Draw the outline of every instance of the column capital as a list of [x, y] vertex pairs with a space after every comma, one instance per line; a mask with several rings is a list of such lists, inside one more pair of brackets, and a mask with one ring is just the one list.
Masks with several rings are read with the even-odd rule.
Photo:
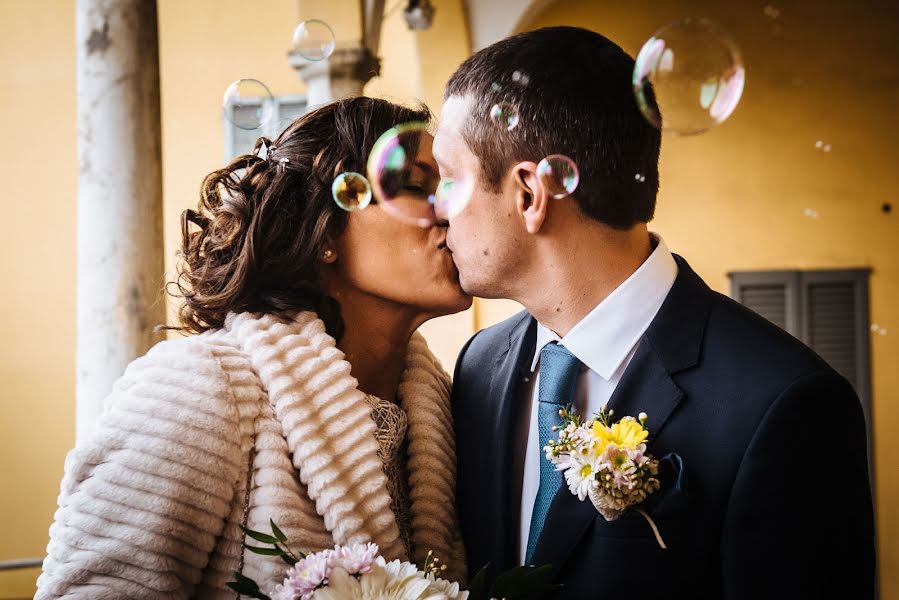
[[306, 85], [308, 102], [310, 107], [316, 106], [338, 99], [362, 94], [362, 89], [367, 82], [380, 74], [380, 60], [368, 47], [360, 46], [337, 48], [327, 59], [320, 61], [309, 61], [293, 50], [288, 55], [288, 62], [297, 72]]

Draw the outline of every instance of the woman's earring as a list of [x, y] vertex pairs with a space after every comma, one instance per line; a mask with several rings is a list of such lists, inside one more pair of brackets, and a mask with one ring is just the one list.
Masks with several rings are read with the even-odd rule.
[[329, 249], [328, 249], [324, 251], [323, 255], [323, 259], [327, 261], [332, 259], [334, 255], [333, 251]]

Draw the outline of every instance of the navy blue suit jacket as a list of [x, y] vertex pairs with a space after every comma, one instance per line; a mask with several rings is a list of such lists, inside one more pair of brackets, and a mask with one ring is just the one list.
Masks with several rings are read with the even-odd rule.
[[[867, 465], [866, 426], [859, 401], [849, 383], [802, 343], [741, 305], [709, 289], [679, 256], [679, 272], [673, 287], [644, 337], [608, 405], [619, 416], [648, 413], [649, 451], [657, 458], [675, 452], [683, 459], [684, 471], [680, 488], [663, 489], [649, 511], [669, 549], [661, 550], [644, 518], [632, 511], [614, 522], [605, 521], [588, 500], [581, 502], [564, 486], [554, 498], [532, 563], [553, 565], [555, 581], [565, 586], [556, 598], [619, 598], [625, 593], [646, 598], [702, 598], [751, 599], [840, 597], [866, 600], [874, 597], [875, 559], [873, 513]], [[458, 508], [471, 574], [490, 562], [494, 575], [516, 565], [521, 483], [514, 471], [525, 412], [524, 384], [536, 344], [536, 322], [528, 313], [521, 313], [472, 337], [456, 365], [453, 394], [458, 463]]]

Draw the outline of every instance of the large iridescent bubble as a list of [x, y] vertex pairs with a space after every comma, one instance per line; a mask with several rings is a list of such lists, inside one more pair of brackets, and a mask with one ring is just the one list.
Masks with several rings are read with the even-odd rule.
[[693, 135], [705, 132], [723, 122], [733, 113], [741, 98], [745, 81], [745, 73], [739, 48], [728, 32], [711, 20], [689, 18], [666, 26], [656, 32], [643, 46], [637, 57], [632, 82], [639, 108], [648, 121], [663, 131], [681, 135]]
[[433, 139], [426, 122], [414, 122], [400, 125], [385, 132], [376, 142], [370, 154], [367, 166], [368, 179], [378, 205], [391, 216], [405, 222], [427, 228], [441, 220], [455, 217], [467, 204], [471, 195], [471, 187], [462, 182], [441, 178], [431, 154]]

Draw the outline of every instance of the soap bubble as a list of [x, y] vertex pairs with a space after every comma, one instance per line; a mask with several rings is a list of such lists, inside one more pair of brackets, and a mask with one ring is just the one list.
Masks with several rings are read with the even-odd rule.
[[725, 121], [735, 109], [742, 95], [745, 81], [745, 73], [739, 48], [729, 34], [718, 25], [706, 19], [686, 19], [661, 28], [644, 44], [636, 60], [632, 81], [639, 108], [649, 122], [663, 131], [681, 135], [695, 135], [706, 131]]
[[367, 179], [361, 174], [354, 172], [346, 172], [340, 174], [334, 181], [332, 185], [332, 195], [337, 205], [344, 210], [350, 212], [363, 209], [368, 206], [371, 200], [372, 196], [371, 188]]
[[501, 102], [493, 105], [490, 111], [490, 119], [499, 126], [505, 129], [510, 130], [514, 129], [517, 125], [519, 121], [519, 116], [517, 110], [512, 104], [505, 102]]
[[292, 50], [309, 61], [320, 61], [328, 58], [333, 52], [336, 44], [334, 32], [326, 22], [316, 19], [302, 21], [295, 29], [292, 38]]
[[255, 79], [241, 79], [231, 83], [227, 88], [223, 96], [222, 106], [225, 117], [238, 128], [248, 130], [254, 130], [263, 127], [272, 117], [274, 110], [274, 99], [268, 87], [263, 83]]
[[561, 154], [547, 156], [541, 160], [537, 167], [537, 173], [539, 180], [548, 194], [555, 199], [563, 198], [573, 193], [579, 184], [579, 171], [573, 160]]
[[428, 123], [417, 122], [404, 124], [390, 129], [377, 140], [370, 154], [367, 166], [368, 176], [375, 197], [380, 207], [390, 215], [402, 221], [424, 227], [429, 227], [438, 221], [456, 216], [464, 209], [471, 197], [472, 183], [440, 178], [436, 164], [431, 155], [433, 137], [428, 130]]

